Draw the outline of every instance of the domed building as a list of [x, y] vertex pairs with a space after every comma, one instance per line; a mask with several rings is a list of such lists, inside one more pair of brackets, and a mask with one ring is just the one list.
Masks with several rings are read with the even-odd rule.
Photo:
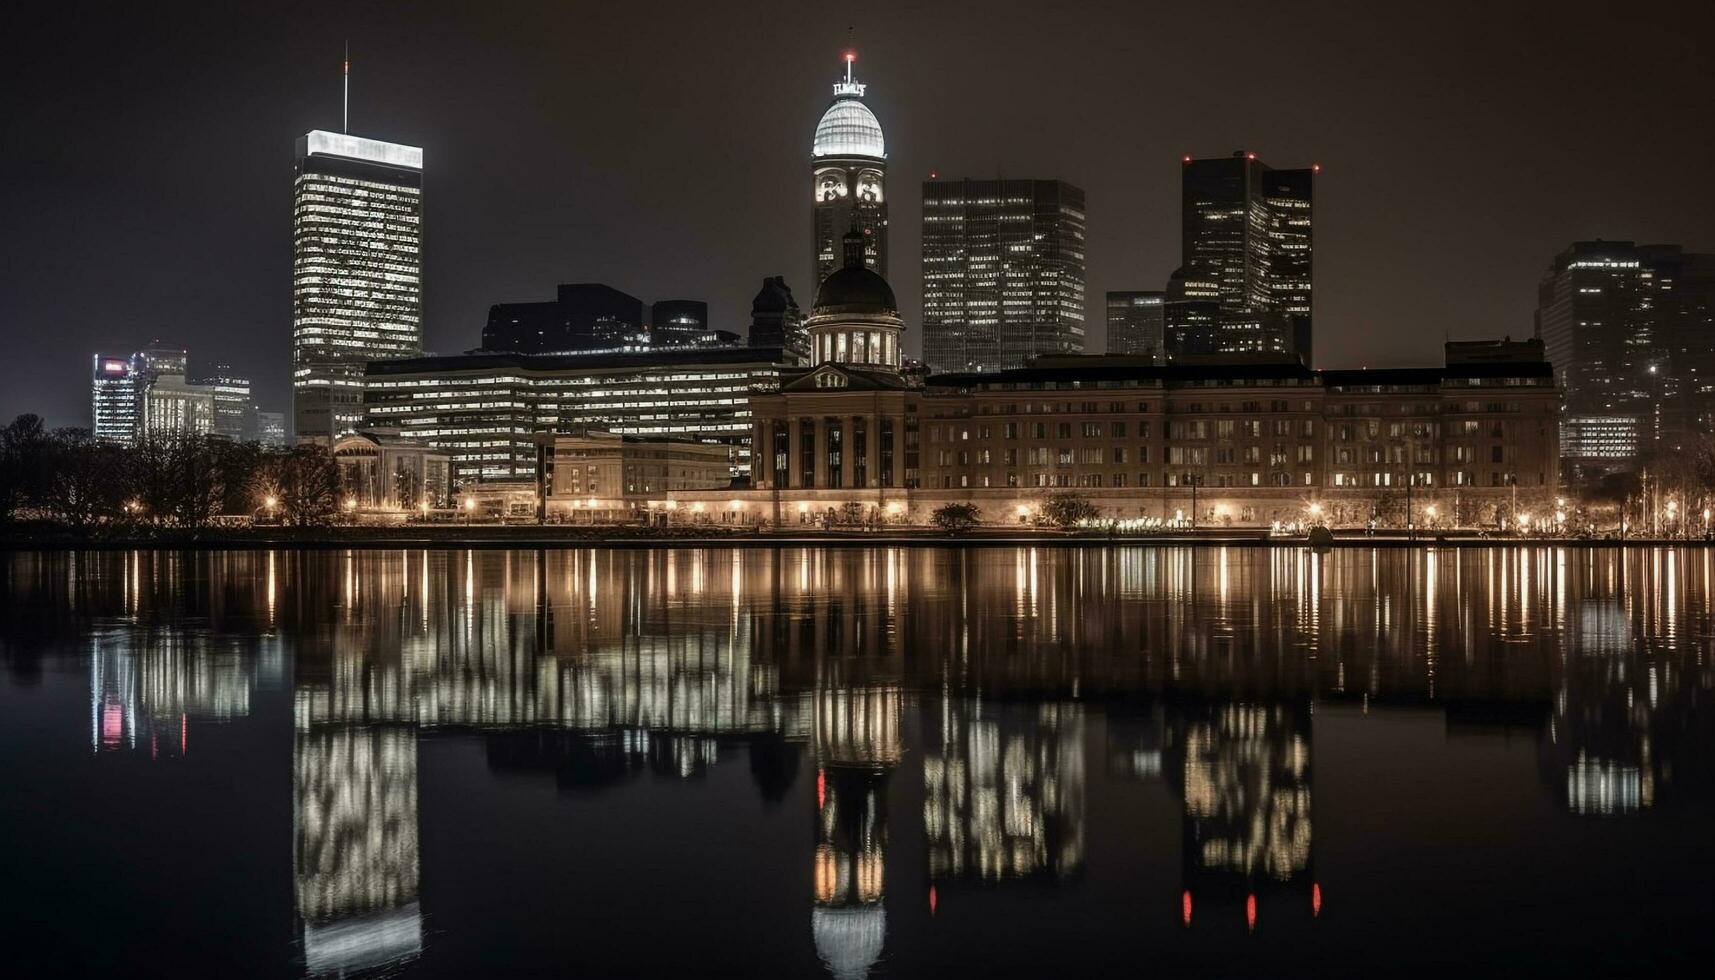
[[752, 488], [793, 492], [789, 501], [776, 492], [771, 519], [776, 523], [842, 522], [879, 523], [904, 512], [907, 489], [915, 485], [917, 462], [917, 415], [905, 408], [921, 388], [902, 375], [904, 326], [892, 288], [867, 262], [868, 236], [855, 226], [842, 237], [843, 264], [822, 280], [805, 326], [810, 367], [783, 370], [778, 391], [753, 394]]
[[885, 190], [886, 151], [884, 135], [878, 120], [863, 99], [867, 86], [854, 80], [853, 69], [855, 54], [847, 52], [845, 79], [834, 84], [834, 97], [816, 127], [811, 153], [813, 202], [813, 255], [812, 282], [820, 283], [842, 266], [841, 238], [848, 228], [857, 227], [866, 239], [866, 266], [883, 277], [887, 274], [886, 247], [887, 216]]

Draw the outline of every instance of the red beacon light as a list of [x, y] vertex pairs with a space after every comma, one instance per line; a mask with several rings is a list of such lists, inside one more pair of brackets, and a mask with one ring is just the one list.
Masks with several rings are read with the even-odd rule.
[[1192, 156], [1188, 155], [1184, 155], [1182, 159], [1184, 164], [1190, 164], [1192, 161]]
[[1320, 163], [1314, 163], [1311, 168], [1313, 173], [1319, 173], [1321, 169]]
[[848, 63], [855, 62], [856, 56], [855, 51], [847, 51], [844, 55], [844, 60]]
[[1254, 161], [1257, 157], [1256, 152], [1248, 152], [1245, 159]]

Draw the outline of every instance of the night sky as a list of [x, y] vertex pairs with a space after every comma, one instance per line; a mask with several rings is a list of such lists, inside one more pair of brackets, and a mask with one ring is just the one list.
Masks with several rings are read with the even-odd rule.
[[1103, 291], [1161, 288], [1178, 261], [1178, 160], [1248, 148], [1275, 167], [1321, 164], [1316, 203], [1316, 347], [1319, 367], [1439, 362], [1442, 338], [1530, 334], [1536, 282], [1554, 252], [1579, 237], [1662, 241], [1715, 250], [1715, 4], [1413, 4], [1217, 3], [740, 4], [614, 3], [88, 4], [23, 0], [0, 12], [5, 144], [1, 158], [0, 419], [33, 410], [55, 425], [88, 425], [89, 355], [130, 352], [156, 337], [190, 348], [194, 364], [226, 359], [254, 377], [264, 410], [289, 411], [291, 174], [294, 138], [311, 128], [339, 128], [341, 43], [352, 44], [352, 132], [426, 148], [426, 346], [440, 353], [476, 347], [489, 303], [549, 299], [559, 281], [604, 281], [645, 299], [706, 298], [716, 327], [743, 331], [760, 279], [780, 273], [808, 306], [809, 144], [849, 38], [888, 140], [892, 279], [918, 349], [918, 182], [927, 175], [1065, 178], [1088, 191], [1089, 350], [1101, 351]]

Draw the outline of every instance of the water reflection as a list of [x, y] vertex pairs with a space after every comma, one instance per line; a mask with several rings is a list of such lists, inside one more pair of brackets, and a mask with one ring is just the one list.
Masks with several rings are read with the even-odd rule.
[[945, 889], [1078, 888], [1091, 860], [1089, 798], [1108, 782], [1161, 787], [1180, 808], [1178, 916], [1190, 929], [1322, 914], [1314, 829], [1316, 715], [1320, 705], [1444, 711], [1449, 732], [1522, 731], [1538, 741], [1542, 791], [1573, 815], [1637, 818], [1682, 793], [1708, 795], [1714, 569], [1706, 552], [1533, 549], [1401, 552], [1119, 548], [968, 551], [922, 549], [535, 551], [14, 555], [4, 564], [10, 614], [0, 632], [7, 669], [28, 675], [46, 654], [87, 658], [92, 750], [146, 750], [162, 763], [250, 712], [257, 689], [291, 690], [294, 895], [306, 974], [336, 974], [433, 957], [424, 922], [426, 866], [419, 840], [419, 744], [437, 731], [480, 738], [491, 771], [548, 774], [561, 791], [578, 795], [647, 780], [697, 780], [743, 756], [756, 797], [772, 807], [813, 792], [813, 825], [805, 872], [813, 950], [831, 976], [864, 977], [888, 956], [888, 892], [923, 884], [933, 913]]

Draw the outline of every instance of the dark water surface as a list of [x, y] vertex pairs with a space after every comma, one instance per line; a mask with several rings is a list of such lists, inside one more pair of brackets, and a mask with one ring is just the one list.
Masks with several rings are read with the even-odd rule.
[[569, 550], [0, 554], [0, 818], [6, 971], [15, 975], [765, 976], [834, 977], [1519, 974], [1628, 975], [1655, 966], [1703, 976], [1715, 960], [1714, 552], [1699, 550], [1306, 551], [1145, 548], [1071, 549]]

